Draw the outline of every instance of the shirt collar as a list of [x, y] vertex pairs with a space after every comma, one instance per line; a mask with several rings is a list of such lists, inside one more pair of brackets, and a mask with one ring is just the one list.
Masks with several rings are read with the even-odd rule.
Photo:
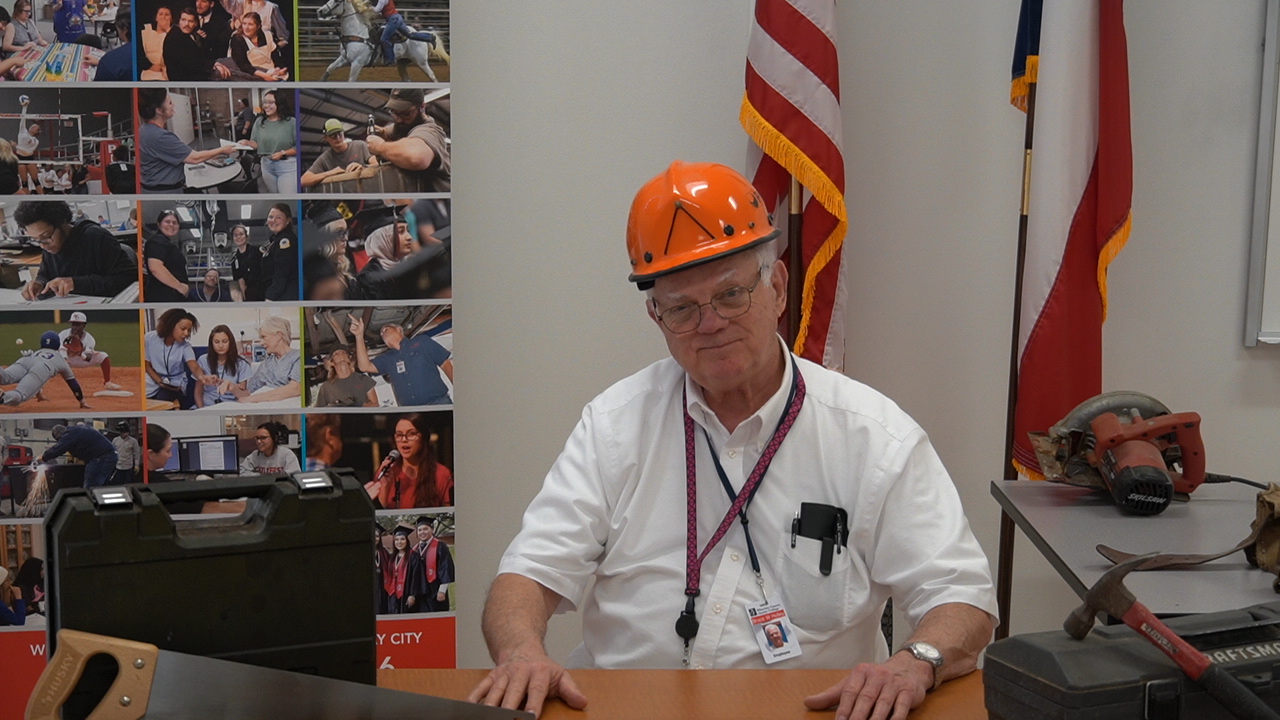
[[691, 418], [701, 426], [707, 429], [718, 441], [722, 442], [733, 436], [740, 438], [743, 444], [765, 441], [761, 436], [762, 429], [776, 427], [785, 410], [786, 402], [792, 382], [793, 368], [790, 351], [781, 337], [776, 337], [784, 353], [784, 371], [779, 386], [766, 402], [751, 416], [745, 420], [730, 434], [706, 402], [701, 389], [686, 372], [685, 377], [685, 388], [687, 395], [687, 408]]

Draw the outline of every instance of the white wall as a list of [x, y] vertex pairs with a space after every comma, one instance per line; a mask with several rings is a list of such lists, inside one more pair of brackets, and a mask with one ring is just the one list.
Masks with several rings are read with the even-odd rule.
[[[454, 6], [455, 151], [457, 439], [459, 534], [459, 665], [469, 668], [489, 664], [479, 632], [479, 608], [502, 551], [586, 401], [613, 381], [664, 354], [660, 337], [644, 315], [639, 294], [627, 284], [623, 234], [630, 197], [638, 186], [676, 157], [743, 165], [745, 137], [736, 122], [751, 6], [749, 2], [492, 1]], [[847, 372], [891, 395], [926, 427], [957, 482], [975, 531], [995, 564], [999, 514], [987, 484], [1001, 473], [1023, 119], [1006, 101], [1017, 0], [974, 2], [862, 0], [838, 4], [851, 232], [845, 244], [850, 281]], [[1105, 330], [1104, 387], [1146, 390], [1176, 409], [1201, 412], [1210, 469], [1269, 481], [1280, 402], [1280, 350], [1241, 345], [1264, 1], [1209, 3], [1195, 0], [1131, 0], [1127, 3], [1135, 162], [1134, 233], [1111, 273], [1111, 316]], [[1056, 628], [1076, 601], [1067, 587], [1020, 535], [1014, 587], [1013, 632]], [[550, 648], [562, 658], [576, 641], [576, 617], [553, 620]]]

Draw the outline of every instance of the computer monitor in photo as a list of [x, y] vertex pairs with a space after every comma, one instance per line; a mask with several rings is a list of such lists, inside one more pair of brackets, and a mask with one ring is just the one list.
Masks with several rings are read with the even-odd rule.
[[239, 464], [237, 452], [237, 438], [233, 435], [185, 438], [178, 438], [181, 470], [185, 472], [224, 473], [237, 473]]

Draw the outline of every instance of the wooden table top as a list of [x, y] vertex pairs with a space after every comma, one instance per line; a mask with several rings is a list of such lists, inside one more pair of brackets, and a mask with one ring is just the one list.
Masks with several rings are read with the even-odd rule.
[[[832, 686], [847, 674], [843, 670], [573, 670], [572, 675], [589, 698], [586, 710], [579, 712], [556, 700], [545, 706], [542, 720], [618, 720], [662, 718], [672, 720], [758, 717], [772, 720], [833, 718], [833, 711], [807, 711], [802, 698]], [[943, 685], [909, 716], [914, 720], [983, 720], [987, 718], [983, 697], [982, 672], [978, 671]], [[425, 670], [379, 670], [378, 686], [462, 700], [489, 671], [481, 669]]]

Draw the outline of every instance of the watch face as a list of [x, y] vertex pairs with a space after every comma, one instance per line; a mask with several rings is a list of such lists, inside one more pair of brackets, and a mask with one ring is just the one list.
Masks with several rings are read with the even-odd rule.
[[921, 642], [916, 642], [908, 645], [909, 651], [917, 658], [930, 663], [936, 666], [941, 666], [943, 658], [939, 650], [933, 646], [929, 644]]

